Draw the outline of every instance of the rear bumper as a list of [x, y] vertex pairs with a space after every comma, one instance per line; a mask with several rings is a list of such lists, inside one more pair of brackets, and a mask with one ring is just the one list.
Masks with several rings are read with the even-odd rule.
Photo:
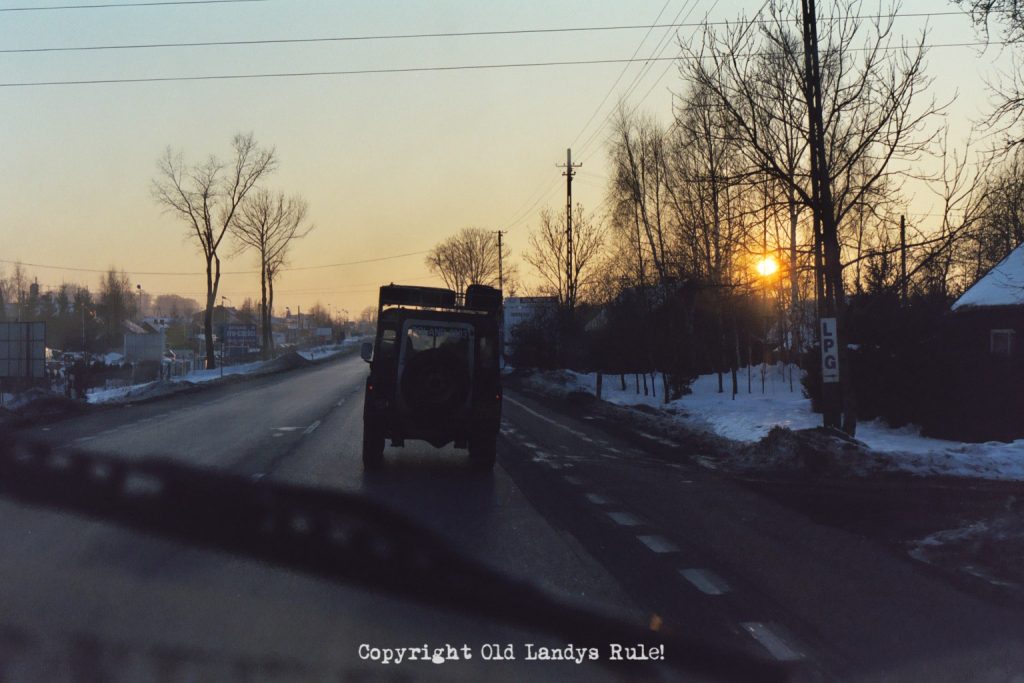
[[405, 415], [395, 409], [388, 400], [368, 396], [364, 405], [364, 427], [373, 430], [385, 438], [400, 442], [406, 439], [413, 439], [426, 441], [438, 447], [454, 442], [461, 447], [472, 437], [496, 435], [500, 427], [501, 415], [501, 401], [496, 399], [493, 406], [478, 405], [462, 414], [426, 419], [411, 415]]

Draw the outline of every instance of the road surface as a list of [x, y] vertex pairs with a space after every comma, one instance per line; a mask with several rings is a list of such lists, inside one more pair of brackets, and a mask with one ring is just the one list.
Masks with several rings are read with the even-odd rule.
[[[464, 451], [412, 443], [404, 449], [386, 448], [384, 471], [365, 474], [360, 459], [362, 395], [367, 366], [357, 357], [26, 428], [20, 433], [54, 444], [132, 459], [156, 455], [252, 477], [357, 493], [393, 509], [444, 537], [458, 550], [506, 574], [528, 580], [568, 600], [754, 656], [797, 663], [801, 677], [846, 680], [1009, 680], [1024, 673], [1024, 610], [965, 592], [896, 551], [859, 535], [824, 525], [698, 464], [700, 453], [637, 436], [578, 411], [566, 412], [555, 402], [507, 390], [496, 470], [485, 477], [467, 468]], [[260, 563], [132, 532], [113, 525], [0, 499], [0, 629], [0, 680], [23, 670], [39, 674], [40, 652], [106, 671], [170, 671], [185, 678], [188, 671], [266, 671], [269, 661], [286, 673], [307, 665], [421, 679], [427, 669], [386, 667], [358, 658], [358, 643], [392, 643], [399, 618], [404, 632], [457, 639], [488, 632], [520, 644], [523, 636], [471, 617], [455, 617], [441, 627], [433, 611], [392, 604], [376, 593], [343, 587]], [[446, 679], [502, 673], [497, 664], [477, 662], [482, 669], [449, 670]], [[565, 677], [566, 671], [537, 665], [534, 676]]]

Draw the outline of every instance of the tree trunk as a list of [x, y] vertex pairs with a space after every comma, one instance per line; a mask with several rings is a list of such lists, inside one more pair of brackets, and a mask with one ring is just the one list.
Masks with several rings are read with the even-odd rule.
[[268, 274], [268, 315], [271, 325], [269, 340], [269, 344], [271, 355], [272, 357], [274, 353], [274, 345], [272, 325], [272, 319], [274, 295], [274, 280], [272, 274]]
[[206, 307], [204, 313], [204, 334], [206, 350], [206, 360], [205, 365], [206, 369], [212, 369], [216, 368], [216, 359], [213, 341], [213, 309], [215, 305], [216, 295], [216, 287], [212, 273], [212, 257], [208, 257], [206, 266], [207, 290]]
[[789, 210], [790, 218], [789, 273], [790, 277], [791, 313], [790, 325], [792, 332], [791, 346], [796, 352], [795, 357], [798, 358], [802, 348], [800, 322], [802, 317], [800, 313], [800, 299], [797, 263], [797, 230], [799, 209], [795, 197], [790, 189]]
[[738, 365], [740, 361], [740, 345], [738, 332], [738, 328], [734, 318], [734, 352], [731, 375], [732, 383], [732, 397], [733, 401], [738, 393]]
[[268, 307], [268, 301], [265, 254], [261, 254], [261, 325], [262, 357], [265, 361], [270, 358], [271, 346], [270, 342], [271, 332], [270, 319]]
[[627, 387], [624, 373], [620, 373], [620, 379], [621, 391], [625, 392]]
[[602, 393], [603, 375], [601, 371], [598, 371], [596, 377], [596, 397], [599, 401], [602, 397]]

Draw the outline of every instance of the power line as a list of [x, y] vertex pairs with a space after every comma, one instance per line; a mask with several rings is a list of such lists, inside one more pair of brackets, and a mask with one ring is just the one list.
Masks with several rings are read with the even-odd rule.
[[[515, 212], [516, 219], [505, 223], [507, 229], [513, 228], [527, 218], [535, 207], [552, 193], [554, 185], [548, 185], [548, 180], [543, 180], [537, 190], [528, 196], [537, 196], [532, 203], [527, 199], [522, 206], [528, 206], [525, 210]], [[590, 124], [625, 73], [630, 65], [626, 64], [608, 91], [570, 145], [570, 149]], [[664, 4], [631, 56], [634, 59], [655, 27], [671, 0], [667, 0]], [[542, 190], [547, 185], [547, 191]], [[537, 191], [542, 194], [536, 195]]]
[[[607, 92], [579, 132], [570, 144], [570, 148], [575, 145], [579, 138], [588, 127], [616, 87], [628, 69], [630, 64], [626, 64], [621, 71]], [[671, 0], [667, 0], [660, 10], [655, 20], [655, 25], [652, 25], [643, 38], [637, 46], [631, 58], [635, 58], [639, 51], [650, 35], [662, 14], [668, 6]]]
[[[278, 272], [290, 272], [333, 268], [372, 263], [418, 255], [426, 254], [429, 250], [418, 251], [360, 260], [319, 265], [288, 268], [283, 268]], [[63, 271], [105, 274], [111, 269], [99, 269], [63, 266], [34, 263], [4, 259], [0, 259], [0, 263]], [[132, 276], [190, 276], [203, 275], [206, 271], [194, 271], [190, 272], [176, 271], [131, 271]], [[260, 270], [245, 270], [241, 271], [221, 271], [221, 275], [241, 275], [258, 274]]]
[[229, 4], [264, 2], [268, 0], [165, 0], [152, 2], [127, 2], [83, 5], [30, 6], [26, 7], [0, 8], [0, 12], [20, 12], [53, 11], [95, 9], [172, 6], [194, 5]]
[[[630, 63], [627, 63], [623, 68], [605, 95], [574, 139], [573, 144], [579, 139], [590, 125], [618, 84], [629, 68]], [[508, 227], [512, 227], [525, 219], [536, 205], [551, 194], [557, 185], [552, 185], [547, 192], [538, 198], [515, 223]], [[611, 117], [611, 111], [605, 117], [601, 124], [588, 139], [583, 145], [584, 150], [607, 124]], [[630, 59], [634, 60], [654, 28], [651, 29], [645, 35], [634, 51]], [[672, 26], [678, 23], [679, 18], [689, 2], [687, 1], [682, 6], [668, 26]], [[659, 42], [655, 46], [654, 50], [659, 57], [664, 49], [657, 51], [671, 31], [671, 29], [669, 29]], [[670, 0], [666, 0], [658, 14], [652, 27], [657, 26], [657, 22], [669, 4]], [[626, 91], [626, 97], [632, 92], [638, 82], [638, 78], [634, 77]], [[688, 19], [693, 7], [687, 14], [686, 17]], [[644, 73], [644, 68], [641, 68], [640, 73]], [[656, 53], [652, 52], [652, 57]], [[697, 26], [701, 24], [694, 24]]]
[[[163, 49], [297, 44], [447, 38], [507, 36], [515, 35], [548, 34], [648, 30], [638, 47], [637, 52], [654, 29], [693, 28], [708, 26], [731, 25], [738, 22], [725, 21], [656, 23], [660, 13], [653, 24], [514, 29], [424, 33], [339, 36], [212, 41], [62, 46], [0, 49], [1, 54], [88, 51]], [[925, 18], [964, 14], [956, 11], [943, 12], [899, 13], [891, 16], [897, 18]], [[890, 15], [853, 15], [843, 18], [860, 20], [886, 18]], [[202, 4], [182, 2], [178, 3], [152, 3], [92, 6], [97, 7], [138, 6], [162, 4]], [[213, 0], [217, 2], [264, 2], [267, 0]], [[12, 11], [48, 8], [13, 8], [0, 11]], [[772, 20], [755, 20], [750, 23], [765, 23]], [[612, 86], [611, 91], [621, 78], [621, 74]], [[90, 6], [77, 6], [73, 9], [86, 8]], [[49, 9], [70, 9], [54, 7]]]
[[[665, 50], [671, 43], [672, 32], [668, 30], [662, 37], [652, 52], [650, 57], [636, 74], [623, 95], [623, 99], [629, 98], [653, 67], [655, 61], [660, 60]], [[599, 135], [611, 121], [615, 110], [610, 110], [600, 125], [587, 139], [579, 151], [585, 162], [591, 156], [586, 154], [588, 148], [597, 140]], [[656, 83], [666, 74], [675, 60], [670, 60]], [[680, 9], [673, 21], [678, 19], [686, 7], [685, 3]], [[692, 13], [695, 5], [686, 13], [686, 20]], [[716, 1], [709, 12], [719, 3]], [[678, 36], [677, 30], [674, 36]]]
[[[383, 68], [329, 71], [291, 72], [244, 74], [224, 74], [214, 75], [123, 78], [0, 83], [3, 88], [150, 83], [193, 81], [209, 81], [284, 78], [362, 75], [487, 70], [525, 68], [619, 64], [623, 63], [668, 61], [697, 58], [680, 55], [669, 57], [653, 57], [630, 59], [603, 59], [459, 65], [447, 66]], [[973, 42], [927, 44], [920, 46], [925, 49], [1006, 45], [1009, 41], [977, 41]], [[877, 49], [881, 51], [903, 50], [904, 46], [889, 46]], [[874, 48], [857, 48], [849, 51], [862, 51]], [[739, 56], [758, 56], [757, 52]]]

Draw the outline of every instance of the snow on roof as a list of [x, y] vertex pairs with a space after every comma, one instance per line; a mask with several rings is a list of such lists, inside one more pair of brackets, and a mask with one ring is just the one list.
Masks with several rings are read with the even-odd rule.
[[1024, 242], [1015, 248], [1011, 253], [972, 286], [953, 304], [952, 309], [957, 310], [969, 307], [1024, 305]]

